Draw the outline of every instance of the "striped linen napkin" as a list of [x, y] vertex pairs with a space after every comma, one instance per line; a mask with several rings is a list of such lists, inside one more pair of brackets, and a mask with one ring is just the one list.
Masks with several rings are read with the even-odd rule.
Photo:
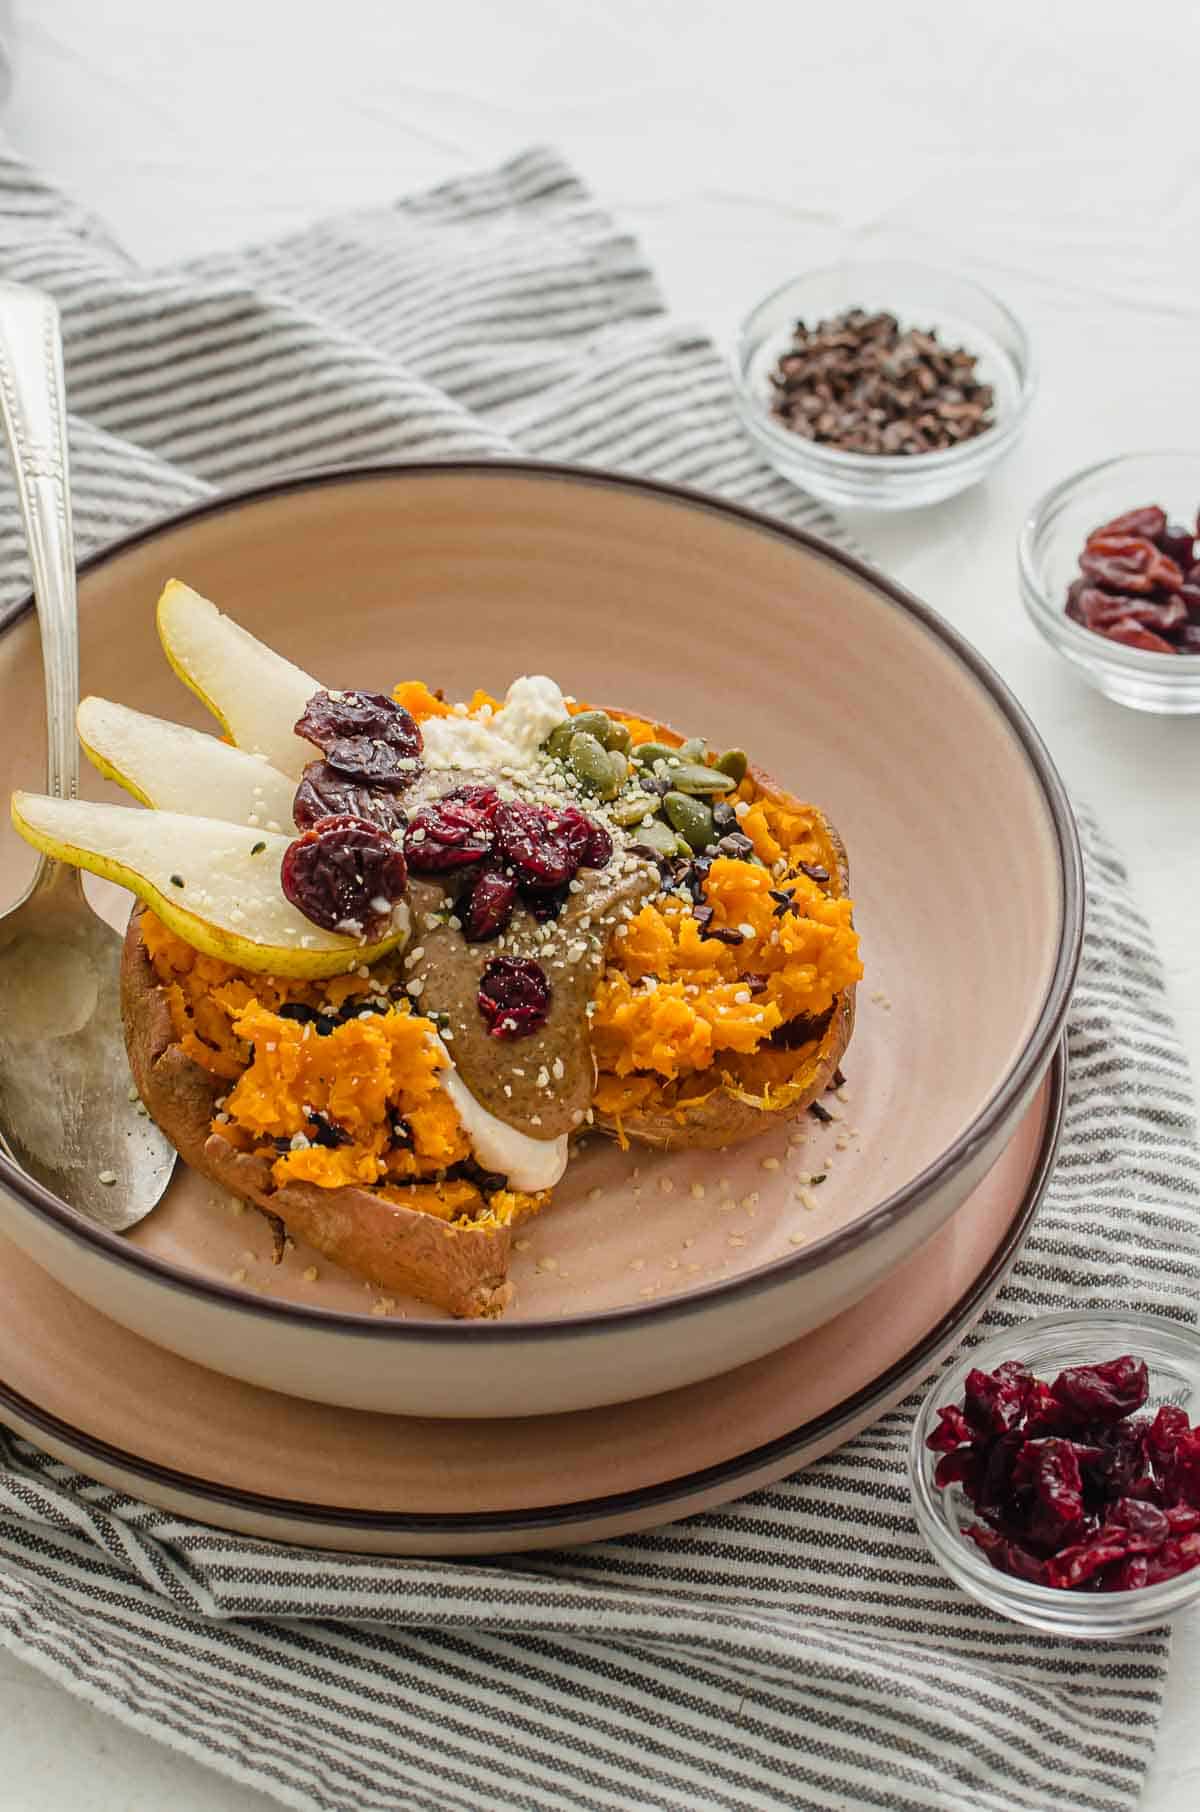
[[[485, 1562], [394, 1561], [291, 1550], [184, 1522], [88, 1481], [14, 1438], [0, 1452], [0, 1641], [77, 1694], [291, 1807], [431, 1812], [761, 1808], [1133, 1808], [1159, 1718], [1169, 1646], [1163, 1631], [1111, 1648], [1077, 1645], [1025, 1631], [974, 1607], [928, 1559], [909, 1514], [903, 1460], [912, 1402], [819, 1465], [727, 1508], [592, 1548]], [[727, 381], [711, 344], [668, 319], [642, 256], [554, 155], [539, 151], [372, 214], [346, 215], [279, 242], [161, 272], [135, 267], [102, 229], [17, 158], [0, 152], [0, 274], [53, 290], [64, 309], [79, 543], [84, 551], [216, 490], [319, 464], [511, 453], [585, 461], [699, 485], [841, 539], [835, 523], [762, 466], [735, 423]], [[1071, 1026], [1071, 1092], [1061, 1164], [1019, 1267], [985, 1324], [993, 1328], [1047, 1309], [1122, 1304], [1195, 1320], [1200, 1175], [1186, 1069], [1164, 1008], [1162, 976], [1120, 865], [1084, 819], [1091, 918]], [[9, 606], [26, 585], [11, 492], [0, 492], [1, 599]]]

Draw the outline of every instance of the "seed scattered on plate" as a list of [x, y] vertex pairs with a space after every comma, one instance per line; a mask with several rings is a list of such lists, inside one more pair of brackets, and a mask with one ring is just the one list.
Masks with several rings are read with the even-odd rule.
[[671, 1178], [667, 1177], [660, 1177], [658, 1184], [659, 1191], [664, 1194], [671, 1194], [674, 1190], [674, 1184]]
[[694, 1182], [690, 1188], [690, 1193], [693, 1198], [699, 1200], [704, 1199], [706, 1192], [704, 1184], [699, 1182]]
[[308, 1266], [303, 1273], [303, 1277], [306, 1282], [313, 1283], [317, 1281], [319, 1273], [316, 1266]]
[[239, 1267], [231, 1271], [231, 1280], [236, 1283], [241, 1284], [245, 1282], [247, 1277], [246, 1269]]
[[601, 1199], [603, 1191], [600, 1187], [592, 1187], [588, 1193], [588, 1200], [593, 1202]]
[[644, 1267], [646, 1261], [642, 1258], [636, 1258], [630, 1262], [629, 1269], [633, 1271], [641, 1271]]
[[558, 1271], [558, 1262], [555, 1258], [547, 1256], [542, 1258], [537, 1261], [536, 1268], [540, 1273], [552, 1273]]
[[99, 1183], [106, 1186], [110, 1186], [116, 1183], [116, 1173], [110, 1169], [99, 1171], [97, 1179]]
[[727, 1244], [733, 1247], [743, 1247], [745, 1244], [745, 1239], [743, 1235], [736, 1233], [731, 1233], [727, 1238]]
[[771, 1156], [760, 1159], [760, 1167], [765, 1171], [775, 1171], [779, 1170], [781, 1166], [781, 1162], [779, 1158]]

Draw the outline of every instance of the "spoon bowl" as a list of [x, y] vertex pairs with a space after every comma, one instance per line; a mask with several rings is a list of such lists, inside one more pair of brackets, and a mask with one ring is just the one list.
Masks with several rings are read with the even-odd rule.
[[[158, 1203], [173, 1170], [176, 1152], [145, 1113], [131, 1085], [120, 1014], [121, 936], [86, 902], [77, 871], [43, 856], [24, 898], [0, 917], [0, 1171], [13, 1162], [82, 1214], [113, 1232], [134, 1227]], [[69, 799], [78, 792], [78, 635], [67, 460], [65, 394], [57, 310], [52, 298], [22, 286], [0, 284], [0, 404], [31, 561], [46, 683], [49, 793]]]

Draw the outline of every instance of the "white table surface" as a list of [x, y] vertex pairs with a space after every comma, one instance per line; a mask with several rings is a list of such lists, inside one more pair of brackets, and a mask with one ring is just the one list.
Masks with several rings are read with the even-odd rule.
[[[863, 0], [842, 9], [789, 0], [446, 0], [433, 7], [396, 0], [344, 0], [329, 8], [300, 0], [16, 0], [21, 23], [7, 127], [14, 142], [105, 218], [133, 255], [151, 264], [297, 228], [319, 213], [386, 200], [538, 141], [555, 143], [644, 239], [675, 308], [725, 338], [746, 302], [796, 270], [860, 246], [960, 264], [1001, 290], [1033, 330], [1043, 387], [1025, 444], [1003, 470], [966, 497], [910, 517], [858, 516], [853, 525], [872, 556], [971, 635], [1027, 705], [1071, 787], [1094, 802], [1128, 860], [1167, 966], [1170, 997], [1195, 1068], [1200, 1066], [1200, 719], [1156, 720], [1105, 702], [1070, 676], [1027, 626], [1014, 585], [1014, 540], [1025, 509], [1048, 484], [1081, 464], [1125, 449], [1200, 442], [1200, 143], [1195, 130], [1200, 51], [1192, 0], [1109, 1]], [[0, 1803], [29, 1812], [246, 1812], [273, 1803], [133, 1734], [0, 1655]], [[1144, 1801], [1145, 1812], [1190, 1812], [1200, 1798], [1200, 1731], [1187, 1688], [1200, 1670], [1200, 1615], [1179, 1628], [1161, 1745]]]

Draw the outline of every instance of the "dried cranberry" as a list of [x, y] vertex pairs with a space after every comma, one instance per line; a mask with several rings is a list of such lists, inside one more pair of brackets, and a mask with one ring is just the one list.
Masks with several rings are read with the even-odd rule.
[[316, 761], [306, 766], [293, 803], [294, 822], [301, 831], [312, 827], [322, 818], [334, 815], [350, 815], [376, 824], [386, 831], [404, 827], [406, 816], [393, 793], [357, 784], [324, 761]]
[[1023, 1415], [1032, 1378], [1027, 1368], [1017, 1362], [1006, 1362], [990, 1374], [974, 1368], [968, 1373], [965, 1384], [964, 1414], [974, 1429], [982, 1433], [1002, 1434], [1018, 1425]]
[[1200, 1509], [1200, 1427], [1190, 1429], [1177, 1440], [1166, 1468], [1166, 1478], [1174, 1497], [1191, 1507]]
[[565, 883], [555, 887], [539, 887], [522, 882], [520, 890], [522, 901], [536, 922], [543, 923], [556, 919], [565, 907], [570, 896], [570, 883]]
[[1174, 1536], [1193, 1533], [1200, 1529], [1200, 1509], [1186, 1505], [1172, 1505], [1165, 1512], [1170, 1533]]
[[943, 1453], [951, 1452], [961, 1444], [970, 1442], [973, 1438], [973, 1432], [962, 1410], [956, 1405], [944, 1405], [938, 1409], [939, 1425], [927, 1438], [927, 1446], [932, 1450]]
[[1134, 1534], [1157, 1546], [1169, 1537], [1173, 1532], [1167, 1513], [1157, 1505], [1141, 1499], [1121, 1498], [1108, 1510], [1107, 1523], [1127, 1528]]
[[477, 1000], [492, 1037], [510, 1039], [526, 1036], [540, 1029], [548, 1017], [551, 995], [550, 983], [540, 965], [528, 958], [498, 957], [489, 962], [480, 979]]
[[1163, 553], [1180, 565], [1185, 571], [1193, 564], [1195, 538], [1191, 529], [1185, 525], [1168, 522], [1160, 533], [1149, 535]]
[[1147, 1432], [1147, 1447], [1152, 1456], [1161, 1463], [1172, 1455], [1179, 1443], [1190, 1431], [1190, 1421], [1185, 1411], [1175, 1405], [1165, 1404], [1160, 1406]]
[[420, 758], [424, 741], [419, 726], [408, 711], [386, 695], [361, 691], [334, 693], [320, 691], [311, 699], [294, 727], [296, 734], [328, 753], [331, 745], [343, 741], [363, 738], [388, 745], [400, 756], [410, 759]]
[[601, 869], [608, 865], [613, 853], [613, 841], [607, 830], [573, 806], [568, 806], [553, 814], [547, 824], [552, 833], [566, 843], [572, 854], [578, 867]]
[[309, 920], [327, 930], [347, 932], [370, 939], [382, 935], [391, 922], [391, 908], [403, 898], [408, 881], [404, 857], [392, 838], [376, 825], [348, 815], [323, 818], [288, 846], [281, 865], [281, 885], [286, 898]]
[[976, 1524], [967, 1529], [966, 1534], [982, 1550], [997, 1569], [1035, 1584], [1049, 1584], [1046, 1563], [1029, 1552], [1016, 1542], [983, 1525]]
[[494, 789], [460, 789], [460, 795], [449, 794], [422, 807], [412, 817], [405, 839], [405, 853], [413, 871], [423, 873], [442, 873], [466, 866], [484, 859], [492, 849], [492, 823], [496, 802]]
[[1123, 1561], [1131, 1554], [1140, 1551], [1136, 1539], [1119, 1530], [1103, 1530], [1083, 1542], [1064, 1548], [1047, 1561], [1048, 1583], [1059, 1588], [1070, 1589], [1079, 1585], [1112, 1564]]
[[485, 868], [477, 877], [465, 901], [459, 900], [457, 914], [461, 920], [464, 938], [469, 942], [482, 942], [500, 934], [509, 924], [518, 892], [518, 883], [514, 877], [496, 869]]
[[1132, 1414], [1145, 1403], [1149, 1390], [1149, 1378], [1146, 1363], [1129, 1355], [1095, 1365], [1067, 1368], [1058, 1375], [1050, 1387], [1053, 1395], [1069, 1416], [1082, 1423], [1089, 1421], [1112, 1422]]
[[1019, 1474], [1032, 1485], [1032, 1503], [1028, 1520], [1028, 1534], [1035, 1544], [1055, 1549], [1076, 1538], [1082, 1526], [1084, 1513], [1082, 1477], [1078, 1457], [1071, 1443], [1054, 1436], [1035, 1442], [1026, 1442], [1019, 1455]]
[[515, 869], [520, 879], [541, 886], [556, 887], [571, 880], [579, 864], [566, 834], [557, 834], [549, 828], [551, 823], [560, 823], [563, 816], [532, 805], [518, 802], [501, 802], [496, 811], [493, 823], [494, 846], [498, 858]]
[[1157, 542], [1167, 527], [1166, 513], [1159, 506], [1143, 506], [1128, 511], [1092, 531], [1087, 538], [1089, 546], [1095, 540], [1112, 536], [1131, 536], [1141, 537]]

